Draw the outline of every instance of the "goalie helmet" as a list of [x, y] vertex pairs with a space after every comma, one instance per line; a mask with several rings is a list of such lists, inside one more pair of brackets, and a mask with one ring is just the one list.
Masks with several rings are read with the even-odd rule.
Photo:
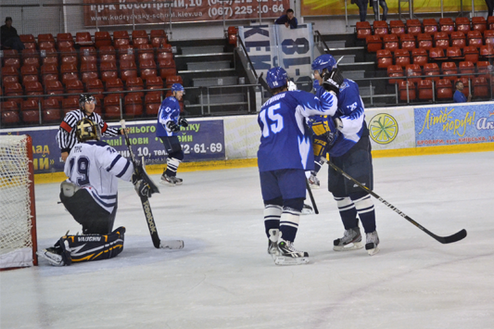
[[100, 125], [96, 124], [91, 120], [87, 118], [78, 121], [76, 125], [76, 135], [79, 142], [83, 142], [89, 140], [100, 140], [101, 134]]
[[95, 97], [91, 95], [81, 94], [79, 100], [79, 105], [81, 109], [85, 109], [84, 108], [85, 103], [89, 103], [94, 102], [92, 103], [96, 104], [96, 99]]
[[329, 54], [323, 54], [316, 58], [312, 63], [311, 67], [313, 71], [318, 71], [320, 75], [324, 71], [322, 70], [327, 69], [329, 71], [333, 70], [332, 69], [337, 67], [337, 62], [333, 56]]
[[286, 86], [288, 80], [287, 73], [283, 68], [279, 67], [275, 67], [273, 68], [269, 69], [266, 75], [266, 81], [269, 87], [269, 88], [274, 89]]

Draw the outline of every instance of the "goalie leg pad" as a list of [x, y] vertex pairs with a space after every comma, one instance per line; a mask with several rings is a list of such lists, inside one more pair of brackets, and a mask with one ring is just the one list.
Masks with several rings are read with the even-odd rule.
[[86, 235], [71, 235], [62, 237], [60, 245], [61, 244], [65, 250], [69, 251], [71, 260], [72, 263], [113, 258], [123, 251], [125, 227], [120, 227], [107, 235], [92, 234]]

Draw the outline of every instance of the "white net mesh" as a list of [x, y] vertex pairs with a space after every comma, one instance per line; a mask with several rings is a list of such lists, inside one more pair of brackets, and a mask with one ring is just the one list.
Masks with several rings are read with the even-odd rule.
[[33, 265], [33, 240], [31, 231], [33, 224], [33, 220], [31, 214], [31, 206], [30, 181], [28, 149], [28, 136], [24, 135], [20, 136], [12, 136], [0, 136], [0, 247], [0, 268], [31, 266]]

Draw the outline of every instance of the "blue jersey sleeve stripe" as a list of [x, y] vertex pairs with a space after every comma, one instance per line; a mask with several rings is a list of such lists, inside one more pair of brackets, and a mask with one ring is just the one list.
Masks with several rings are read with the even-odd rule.
[[122, 155], [118, 154], [107, 169], [107, 171], [111, 171], [115, 165], [119, 160], [122, 157], [120, 156]]
[[126, 164], [123, 169], [120, 173], [116, 175], [116, 177], [120, 178], [126, 173], [129, 168], [130, 164], [130, 161], [127, 160]]

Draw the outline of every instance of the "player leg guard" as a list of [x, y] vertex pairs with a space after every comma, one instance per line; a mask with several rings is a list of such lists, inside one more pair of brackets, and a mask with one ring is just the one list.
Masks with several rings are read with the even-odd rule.
[[60, 244], [63, 249], [70, 252], [70, 257], [72, 263], [113, 258], [123, 251], [125, 227], [120, 227], [107, 235], [100, 235], [96, 234], [84, 235], [70, 235], [62, 237]]
[[301, 212], [292, 208], [284, 207], [283, 211], [280, 218], [280, 225], [279, 230], [282, 235], [284, 240], [292, 242], [295, 240], [296, 235], [298, 228], [299, 220]]
[[373, 202], [370, 195], [368, 194], [363, 195], [361, 194], [358, 196], [352, 194], [351, 197], [352, 199], [361, 222], [365, 232], [368, 233], [376, 231], [375, 211]]
[[282, 207], [278, 205], [270, 204], [266, 204], [264, 210], [264, 219], [265, 231], [268, 238], [268, 254], [272, 255], [277, 254], [278, 250], [277, 247], [279, 232], [280, 219], [282, 212]]
[[342, 238], [335, 239], [333, 242], [333, 250], [338, 251], [344, 251], [360, 249], [363, 247], [362, 241], [362, 237], [358, 225], [357, 212], [355, 206], [350, 197], [336, 197], [335, 197], [342, 221], [345, 228], [344, 234]]
[[357, 212], [355, 206], [350, 197], [339, 197], [335, 196], [334, 198], [337, 204], [341, 219], [346, 230], [357, 227], [358, 225]]
[[169, 157], [167, 160], [167, 167], [163, 174], [161, 178], [162, 183], [164, 183], [173, 186], [177, 185], [181, 185], [184, 181], [180, 178], [176, 177], [176, 174], [181, 161], [180, 159]]

